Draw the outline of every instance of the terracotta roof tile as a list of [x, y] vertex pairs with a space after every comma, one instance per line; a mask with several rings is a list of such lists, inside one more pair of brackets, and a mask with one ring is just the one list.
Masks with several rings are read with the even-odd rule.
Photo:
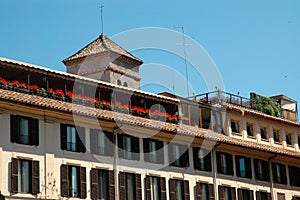
[[[231, 137], [221, 134], [215, 133], [210, 130], [202, 129], [192, 126], [185, 125], [181, 124], [180, 125], [147, 119], [131, 115], [93, 108], [61, 101], [33, 95], [25, 94], [7, 90], [0, 89], [0, 100], [32, 106], [42, 107], [48, 109], [83, 115], [88, 116], [96, 117], [100, 119], [122, 122], [134, 125], [137, 125], [173, 133], [195, 137], [203, 138], [227, 144], [239, 146], [247, 148], [255, 149], [263, 151], [267, 151], [273, 153], [286, 155], [300, 158], [300, 153], [295, 151], [263, 144], [258, 143], [253, 141], [247, 141], [240, 139]], [[231, 105], [231, 109], [236, 108]]]
[[143, 61], [138, 58], [134, 56], [123, 48], [108, 38], [103, 34], [101, 34], [98, 38], [93, 41], [83, 48], [73, 55], [63, 60], [63, 62], [67, 62], [72, 60], [82, 58], [87, 56], [105, 52], [108, 51], [114, 52], [121, 55], [125, 56], [134, 60], [142, 63]]

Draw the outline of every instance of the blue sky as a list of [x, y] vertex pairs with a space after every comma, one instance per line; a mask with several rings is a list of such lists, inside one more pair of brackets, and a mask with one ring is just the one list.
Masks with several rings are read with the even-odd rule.
[[[65, 68], [61, 61], [98, 37], [101, 32], [100, 13], [99, 5], [104, 4], [104, 33], [109, 37], [130, 29], [146, 27], [158, 27], [181, 31], [174, 26], [184, 26], [185, 33], [196, 40], [209, 54], [216, 64], [222, 76], [226, 91], [248, 97], [250, 92], [256, 92], [263, 95], [270, 96], [280, 94], [284, 94], [300, 102], [299, 82], [300, 68], [300, 0], [229, 0], [225, 1], [209, 0], [180, 1], [176, 0], [154, 1], [132, 0], [125, 1], [115, 0], [0, 0], [0, 56], [39, 65], [58, 70], [65, 71]], [[158, 63], [172, 67], [184, 76], [184, 60], [164, 52], [151, 50], [132, 52], [138, 57], [144, 60], [145, 64], [150, 63]], [[195, 86], [195, 93], [201, 93], [208, 92], [203, 80], [191, 76], [191, 85]], [[156, 92], [153, 88], [145, 87], [145, 89]], [[183, 41], [174, 41], [175, 44]], [[150, 37], [149, 40], [157, 40]], [[193, 74], [192, 69], [189, 73]]]

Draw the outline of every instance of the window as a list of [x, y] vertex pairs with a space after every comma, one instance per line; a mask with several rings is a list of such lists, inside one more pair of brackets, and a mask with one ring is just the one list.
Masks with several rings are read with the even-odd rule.
[[166, 187], [165, 178], [161, 177], [151, 176], [146, 176], [146, 199], [157, 200], [167, 199], [166, 198]]
[[122, 85], [121, 81], [118, 79], [117, 81], [117, 85]]
[[219, 200], [235, 200], [236, 198], [235, 188], [231, 187], [224, 186], [220, 186], [218, 187], [219, 193]]
[[217, 111], [218, 110], [214, 110], [212, 111], [212, 115], [211, 122], [212, 120], [213, 131], [219, 133], [223, 133], [222, 126], [222, 117], [221, 112]]
[[273, 180], [276, 183], [283, 184], [287, 184], [286, 169], [285, 165], [277, 163], [272, 163]]
[[292, 139], [291, 134], [286, 134], [286, 141], [287, 145], [292, 145]]
[[170, 179], [169, 183], [170, 199], [173, 200], [179, 200], [190, 199], [189, 188], [189, 182], [187, 181], [174, 179]]
[[143, 140], [143, 144], [145, 160], [146, 162], [157, 163], [163, 164], [164, 162], [164, 155], [163, 142], [161, 141], [145, 138]]
[[11, 169], [11, 174], [12, 172], [11, 179], [11, 185], [12, 193], [25, 193], [38, 194], [39, 192], [39, 162], [37, 161], [18, 159], [12, 158]]
[[114, 147], [113, 137], [113, 133], [96, 129], [90, 129], [91, 140], [91, 153], [99, 155], [109, 156], [113, 156], [113, 151], [114, 151], [113, 147]]
[[246, 178], [250, 178], [250, 179], [252, 178], [251, 165], [251, 159], [243, 156], [235, 156], [236, 168], [238, 178], [239, 177]]
[[250, 136], [254, 136], [253, 125], [254, 124], [250, 124], [248, 122], [246, 126], [247, 128], [247, 135]]
[[180, 167], [187, 167], [189, 166], [189, 162], [188, 147], [187, 145], [176, 144], [174, 143], [169, 143], [169, 157], [171, 164], [171, 166]]
[[[207, 129], [211, 128], [210, 127], [211, 121], [211, 110], [206, 108], [201, 108], [201, 118], [202, 128]], [[184, 115], [187, 116], [189, 115]]]
[[265, 139], [266, 141], [267, 137], [267, 131], [265, 127], [261, 127], [260, 130], [261, 135], [261, 139]]
[[120, 199], [131, 200], [142, 200], [141, 178], [141, 175], [139, 174], [128, 173], [120, 172], [119, 175], [119, 179], [120, 195]]
[[271, 193], [261, 191], [257, 191], [256, 194], [256, 200], [271, 200]]
[[238, 200], [252, 200], [254, 199], [253, 195], [253, 191], [252, 190], [244, 189], [238, 189]]
[[233, 169], [233, 160], [232, 155], [225, 153], [221, 152], [217, 152], [217, 169], [218, 173], [224, 174], [227, 175], [232, 175], [234, 174]]
[[128, 86], [127, 82], [124, 82], [123, 86], [125, 87], [129, 87]]
[[114, 171], [105, 170], [99, 169], [92, 169], [91, 172], [91, 181], [92, 185], [91, 190], [91, 199], [94, 200], [100, 199], [107, 200], [114, 200], [115, 198], [115, 190], [114, 175]]
[[68, 165], [61, 165], [61, 196], [66, 197], [71, 197], [86, 198], [86, 169], [87, 168], [83, 167]]
[[280, 200], [285, 200], [285, 194], [277, 193], [277, 199]]
[[21, 144], [38, 146], [39, 144], [39, 129], [38, 120], [32, 118], [15, 115], [11, 115], [10, 121], [11, 135], [11, 142]]
[[300, 178], [299, 180], [300, 169], [299, 167], [291, 166], [288, 167], [289, 171], [290, 184], [291, 186], [295, 186], [300, 187]]
[[123, 134], [119, 134], [118, 137], [118, 154], [120, 158], [122, 158], [132, 160], [138, 160], [140, 159], [139, 152], [139, 138], [128, 135]]
[[84, 143], [85, 139], [85, 128], [77, 126], [65, 124], [61, 124], [61, 149], [63, 150], [75, 152], [83, 152], [83, 154], [86, 150]]
[[196, 199], [199, 200], [207, 200], [214, 199], [214, 188], [213, 184], [209, 184], [205, 183], [197, 182], [196, 187]]
[[269, 175], [269, 166], [267, 161], [256, 159], [254, 159], [255, 178], [258, 180], [264, 181], [268, 181], [270, 180]]
[[194, 168], [198, 170], [205, 171], [211, 171], [211, 154], [208, 150], [202, 149], [198, 147], [193, 147], [193, 152], [194, 164]]
[[280, 142], [280, 140], [279, 131], [277, 130], [273, 130], [274, 143], [275, 142]]
[[241, 132], [239, 130], [239, 122], [237, 121], [231, 120], [231, 128], [232, 132], [237, 133]]

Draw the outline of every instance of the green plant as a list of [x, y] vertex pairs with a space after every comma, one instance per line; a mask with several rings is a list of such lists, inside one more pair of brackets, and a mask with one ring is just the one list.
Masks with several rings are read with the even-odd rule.
[[253, 101], [253, 102], [255, 106], [254, 108], [259, 111], [273, 116], [280, 117], [281, 117], [282, 113], [282, 109], [280, 104], [276, 101], [275, 100], [268, 97], [262, 96], [257, 96], [251, 100]]

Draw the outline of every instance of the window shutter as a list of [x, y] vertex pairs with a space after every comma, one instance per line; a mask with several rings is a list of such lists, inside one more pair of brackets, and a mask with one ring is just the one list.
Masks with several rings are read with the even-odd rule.
[[273, 181], [276, 183], [278, 183], [278, 178], [277, 174], [276, 165], [275, 163], [272, 163], [272, 169]]
[[283, 184], [287, 184], [287, 181], [286, 168], [284, 164], [283, 166], [280, 170], [282, 177], [282, 182]]
[[65, 124], [61, 124], [60, 128], [61, 130], [61, 148], [62, 150], [66, 150], [67, 148], [67, 125]]
[[219, 200], [226, 200], [225, 197], [225, 188], [223, 186], [219, 186], [218, 188], [219, 196]]
[[240, 177], [241, 176], [240, 167], [240, 161], [239, 163], [240, 156], [235, 156], [236, 171], [237, 176]]
[[268, 200], [272, 200], [271, 195], [271, 193], [268, 193]]
[[189, 181], [185, 180], [184, 183], [184, 200], [190, 200], [190, 196], [189, 185]]
[[140, 153], [139, 142], [139, 138], [137, 137], [132, 137], [133, 147], [133, 159], [136, 160], [140, 160], [140, 156], [139, 151]]
[[234, 174], [233, 165], [233, 156], [229, 154], [226, 154], [226, 157], [229, 159], [226, 159], [226, 162], [228, 162], [228, 172], [229, 170], [228, 175], [233, 175]]
[[38, 194], [39, 192], [39, 161], [32, 161], [32, 194]]
[[198, 155], [199, 154], [199, 150], [201, 150], [197, 147], [193, 147], [193, 157], [194, 169], [198, 169], [199, 171], [200, 167], [200, 163], [199, 159], [200, 159]]
[[99, 130], [95, 129], [90, 129], [90, 150], [92, 154], [98, 154], [98, 134]]
[[87, 197], [86, 184], [86, 168], [84, 167], [80, 167], [80, 197], [81, 199], [85, 199]]
[[187, 167], [185, 168], [189, 167], [189, 149], [187, 147], [183, 147], [183, 148], [187, 148], [187, 149], [180, 158], [181, 159], [181, 163], [182, 165], [180, 166], [185, 167]]
[[69, 187], [68, 172], [68, 165], [61, 165], [61, 196], [64, 197], [68, 197], [69, 195]]
[[214, 189], [214, 185], [213, 184], [209, 184], [208, 186], [209, 194], [209, 200], [214, 200], [215, 198]]
[[151, 189], [150, 176], [146, 176], [145, 181], [146, 195], [146, 200], [151, 200]]
[[108, 174], [109, 178], [108, 176], [109, 182], [109, 199], [113, 200], [114, 198], [115, 200], [115, 180], [114, 171], [109, 171]]
[[144, 160], [147, 162], [149, 162], [149, 150], [150, 152], [149, 147], [149, 139], [148, 138], [144, 138], [143, 140], [143, 144], [144, 156]]
[[93, 200], [97, 200], [98, 198], [98, 170], [96, 169], [92, 169], [91, 172], [91, 199]]
[[212, 170], [211, 157], [211, 153], [209, 152], [205, 157], [204, 159], [205, 163], [205, 167], [207, 171], [211, 172]]
[[259, 191], [256, 191], [256, 200], [261, 200], [261, 196]]
[[161, 164], [164, 164], [164, 142], [162, 141], [158, 141], [157, 144], [157, 149], [158, 155], [157, 153], [158, 158], [158, 162]]
[[78, 147], [78, 151], [84, 153], [86, 152], [85, 143], [85, 128], [83, 127], [76, 127], [77, 136], [77, 140], [76, 140]]
[[18, 142], [19, 136], [20, 119], [19, 116], [13, 115], [11, 115], [10, 118], [11, 120], [10, 121], [11, 135], [10, 133], [11, 138], [11, 142], [15, 143]]
[[160, 195], [161, 199], [159, 200], [166, 200], [166, 179], [163, 177], [161, 177], [160, 180], [160, 185], [161, 189], [160, 187], [161, 191], [161, 197]]
[[222, 169], [221, 162], [221, 155], [220, 154], [222, 153], [218, 152], [216, 153], [217, 167], [217, 172], [220, 173], [222, 172], [221, 167]]
[[238, 188], [237, 190], [238, 194], [238, 200], [243, 200], [243, 193], [242, 189]]
[[136, 191], [136, 200], [142, 200], [142, 192], [141, 179], [141, 175], [139, 174], [135, 174]]
[[39, 123], [38, 119], [30, 119], [30, 128], [31, 134], [30, 132], [31, 136], [31, 144], [37, 146], [39, 145]]
[[122, 200], [126, 200], [126, 187], [125, 178], [125, 174], [124, 172], [120, 172], [119, 175], [119, 185], [120, 189], [119, 193], [120, 191], [119, 196], [120, 194], [119, 199]]
[[[256, 179], [260, 180], [259, 175], [259, 171], [258, 162], [260, 162], [256, 159], [254, 159], [254, 163], [255, 177]], [[256, 197], [258, 193], [259, 192], [256, 192]]]
[[270, 171], [269, 167], [269, 163], [267, 161], [263, 161], [264, 165], [263, 163], [263, 170], [264, 168], [263, 172], [264, 180], [266, 181], [270, 181], [270, 175], [269, 171]]
[[18, 191], [18, 159], [12, 158], [11, 167], [11, 179], [12, 177], [11, 184], [11, 189], [12, 193], [17, 193]]
[[277, 193], [277, 199], [280, 200], [285, 200], [285, 194], [281, 194]]
[[170, 179], [169, 182], [169, 188], [170, 196], [170, 200], [176, 200], [175, 197], [176, 199], [175, 192], [175, 180], [174, 179]]
[[172, 143], [168, 143], [167, 148], [168, 146], [168, 156], [169, 160], [167, 161], [169, 161], [169, 165], [174, 165], [175, 159], [173, 155], [174, 144]]
[[231, 190], [231, 196], [232, 200], [236, 200], [236, 192], [234, 187], [232, 187]]
[[252, 170], [251, 159], [250, 158], [246, 158], [245, 160], [246, 166], [245, 165], [246, 172], [246, 176], [251, 179], [252, 179], [252, 172], [251, 168]]
[[124, 149], [123, 143], [123, 139], [124, 139], [123, 135], [119, 134], [117, 135], [118, 145], [118, 154], [119, 158], [124, 158], [124, 150], [123, 147]]
[[250, 196], [250, 200], [254, 200], [253, 190], [250, 190], [249, 192]]
[[111, 156], [113, 156], [114, 148], [113, 150], [114, 146], [114, 134], [112, 132], [104, 131], [105, 137], [106, 135], [105, 140], [105, 155], [113, 157]]
[[197, 182], [196, 185], [196, 200], [202, 200], [202, 197], [201, 199], [202, 195], [202, 192], [201, 183]]

